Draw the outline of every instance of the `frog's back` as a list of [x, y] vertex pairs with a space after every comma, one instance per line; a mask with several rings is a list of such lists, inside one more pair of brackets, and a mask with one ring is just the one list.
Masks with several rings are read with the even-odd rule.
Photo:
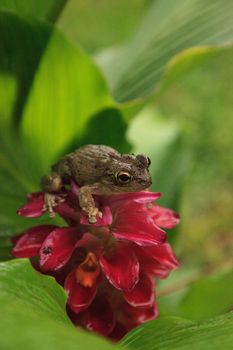
[[121, 156], [117, 151], [110, 147], [103, 145], [86, 145], [65, 156], [62, 160], [53, 166], [52, 169], [57, 172], [62, 176], [68, 177], [72, 177], [79, 185], [91, 184], [99, 181], [106, 167], [107, 162], [113, 158], [115, 159]]
[[82, 147], [81, 147], [76, 150], [68, 155], [68, 157], [74, 159], [79, 158], [83, 158], [87, 160], [89, 160], [93, 162], [93, 160], [100, 160], [111, 157], [112, 156], [119, 156], [119, 153], [111, 147], [103, 145], [87, 145]]

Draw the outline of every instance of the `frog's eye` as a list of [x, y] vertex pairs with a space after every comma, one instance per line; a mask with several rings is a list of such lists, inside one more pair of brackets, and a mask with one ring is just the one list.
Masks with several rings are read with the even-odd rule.
[[147, 157], [147, 165], [148, 163], [147, 167], [149, 167], [151, 163], [151, 161], [149, 157]]
[[124, 171], [121, 171], [117, 173], [116, 176], [116, 180], [120, 183], [124, 184], [130, 182], [132, 178], [132, 177], [129, 173]]

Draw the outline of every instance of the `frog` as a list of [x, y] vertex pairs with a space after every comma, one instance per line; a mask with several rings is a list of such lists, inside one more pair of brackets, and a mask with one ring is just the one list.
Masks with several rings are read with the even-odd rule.
[[72, 181], [78, 185], [78, 195], [79, 205], [86, 215], [90, 224], [95, 224], [98, 217], [102, 218], [102, 213], [96, 206], [93, 195], [108, 195], [131, 192], [136, 192], [148, 189], [152, 183], [151, 176], [149, 171], [150, 163], [150, 158], [142, 154], [122, 154], [110, 146], [102, 145], [94, 145], [90, 144], [81, 147], [66, 155], [51, 167], [51, 174], [42, 177], [41, 182], [42, 191], [44, 192], [44, 211], [48, 211], [50, 217], [55, 217], [54, 207], [64, 200], [61, 194], [65, 186], [70, 185]]

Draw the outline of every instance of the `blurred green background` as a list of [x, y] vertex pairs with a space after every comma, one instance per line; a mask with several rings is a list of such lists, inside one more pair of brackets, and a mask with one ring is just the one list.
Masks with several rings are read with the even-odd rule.
[[[24, 220], [15, 216], [15, 211], [24, 202], [26, 193], [38, 190], [40, 177], [49, 170], [50, 165], [65, 153], [83, 144], [90, 143], [107, 143], [122, 152], [146, 153], [152, 160], [153, 190], [163, 192], [161, 204], [177, 210], [181, 216], [181, 223], [175, 231], [169, 233], [168, 237], [181, 262], [181, 268], [158, 286], [159, 303], [161, 314], [181, 316], [191, 319], [203, 319], [224, 313], [233, 309], [233, 230], [232, 226], [233, 188], [232, 178], [233, 120], [232, 116], [233, 98], [233, 4], [231, 0], [131, 0], [125, 1], [121, 0], [19, 1], [3, 0], [0, 4], [0, 97], [0, 177], [1, 181], [0, 198], [0, 255], [2, 260], [9, 259], [10, 237], [32, 224], [31, 220]], [[43, 218], [41, 222], [47, 222], [49, 218]]]

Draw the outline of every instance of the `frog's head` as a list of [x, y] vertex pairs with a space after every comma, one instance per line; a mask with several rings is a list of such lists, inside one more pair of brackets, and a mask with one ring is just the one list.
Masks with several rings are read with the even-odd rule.
[[122, 192], [135, 192], [143, 190], [149, 188], [152, 182], [151, 177], [149, 172], [150, 160], [149, 158], [143, 155], [123, 155], [118, 158], [114, 156], [111, 160], [107, 165], [101, 182], [109, 188], [113, 192], [119, 193]]

